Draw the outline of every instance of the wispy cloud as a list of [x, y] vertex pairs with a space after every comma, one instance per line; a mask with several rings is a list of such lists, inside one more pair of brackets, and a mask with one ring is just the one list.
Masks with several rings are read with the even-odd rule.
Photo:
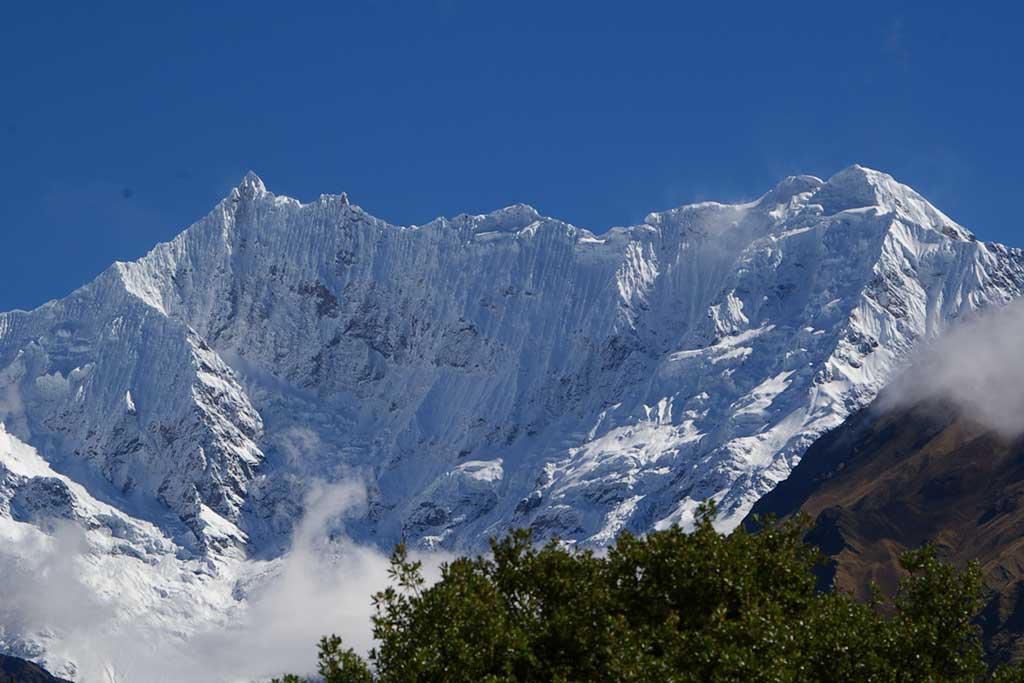
[[[304, 518], [296, 529], [290, 553], [276, 562], [250, 564], [257, 570], [242, 604], [227, 624], [214, 624], [190, 634], [175, 633], [176, 623], [132, 623], [115, 600], [100, 599], [79, 570], [92, 551], [84, 531], [70, 523], [58, 524], [54, 533], [19, 545], [17, 554], [0, 546], [0, 641], [18, 632], [38, 633], [49, 628], [61, 652], [70, 654], [78, 668], [77, 680], [87, 683], [155, 683], [184, 681], [239, 682], [261, 681], [285, 672], [309, 672], [314, 670], [317, 640], [325, 634], [336, 633], [350, 646], [364, 652], [372, 646], [371, 595], [388, 584], [389, 555], [374, 547], [360, 544], [337, 534], [347, 514], [365, 505], [365, 492], [361, 485], [347, 483], [330, 485], [319, 483], [310, 486]], [[422, 555], [428, 580], [436, 580], [445, 554]]]
[[919, 363], [889, 390], [887, 400], [892, 403], [903, 404], [925, 400], [950, 400], [967, 416], [1007, 438], [1014, 438], [1024, 433], [1024, 302], [1017, 302], [1000, 309], [990, 311], [960, 324], [923, 352]]

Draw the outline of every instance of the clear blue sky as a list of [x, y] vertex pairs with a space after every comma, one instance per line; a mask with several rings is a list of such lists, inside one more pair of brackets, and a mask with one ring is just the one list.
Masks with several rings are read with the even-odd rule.
[[788, 173], [830, 174], [854, 162], [888, 171], [984, 238], [1024, 246], [1021, 213], [1024, 148], [1024, 12], [1018, 3], [930, 3], [542, 2], [338, 0], [325, 3], [8, 3], [0, 20], [0, 252], [0, 310], [32, 307], [81, 285], [115, 259], [133, 259], [206, 213], [251, 167], [277, 192], [307, 199], [344, 190], [366, 210], [397, 223], [416, 223], [465, 211], [480, 212], [518, 201], [595, 231], [640, 221], [648, 211], [703, 199], [734, 200], [755, 197]]

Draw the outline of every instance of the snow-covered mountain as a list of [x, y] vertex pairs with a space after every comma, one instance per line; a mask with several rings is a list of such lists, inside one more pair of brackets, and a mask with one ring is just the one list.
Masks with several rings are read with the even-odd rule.
[[[714, 497], [724, 510], [722, 528], [736, 525], [757, 499], [786, 477], [812, 440], [873, 399], [920, 340], [934, 337], [959, 316], [1012, 299], [1024, 292], [1024, 252], [979, 241], [912, 190], [884, 174], [855, 165], [824, 181], [808, 176], [790, 177], [755, 202], [732, 205], [707, 202], [649, 215], [642, 225], [593, 234], [520, 205], [408, 227], [389, 225], [339, 196], [324, 195], [310, 204], [275, 195], [252, 173], [201, 221], [135, 263], [117, 263], [90, 284], [33, 312], [0, 313], [0, 531], [15, 542], [48, 529], [54, 518], [70, 519], [86, 529], [97, 562], [134, 562], [195, 575], [192, 592], [284, 552], [312, 481], [362, 480], [370, 492], [365, 512], [346, 526], [354, 538], [386, 548], [403, 537], [422, 547], [472, 552], [502, 530], [524, 525], [583, 544], [604, 545], [623, 529], [642, 531], [690, 521], [698, 501]], [[245, 592], [225, 589], [205, 597], [213, 613]], [[136, 574], [142, 584], [168, 575], [146, 570]]]

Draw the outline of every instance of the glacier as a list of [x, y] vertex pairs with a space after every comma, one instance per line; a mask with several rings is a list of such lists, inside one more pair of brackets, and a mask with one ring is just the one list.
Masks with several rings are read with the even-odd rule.
[[[881, 172], [854, 165], [825, 180], [810, 176], [788, 177], [756, 201], [734, 204], [707, 202], [649, 214], [642, 224], [595, 234], [522, 205], [402, 227], [372, 216], [340, 193], [306, 203], [274, 194], [251, 172], [208, 215], [134, 263], [118, 263], [65, 299], [0, 317], [0, 544], [25, 560], [72, 526], [81, 535], [75, 557], [87, 590], [114, 600], [119, 624], [141, 619], [155, 632], [182, 635], [244, 612], [249, 586], [272, 580], [317, 485], [360, 482], [366, 502], [330, 532], [385, 551], [401, 539], [424, 551], [477, 552], [489, 537], [520, 526], [585, 547], [605, 546], [620, 532], [689, 525], [700, 501], [717, 501], [722, 531], [736, 526], [758, 499], [786, 477], [813, 440], [871, 401], [925, 340], [935, 339], [956, 320], [1010, 301], [1024, 292], [1024, 251], [981, 241], [910, 188]], [[0, 630], [0, 646], [99, 681], [58, 627], [35, 620], [28, 628]]]

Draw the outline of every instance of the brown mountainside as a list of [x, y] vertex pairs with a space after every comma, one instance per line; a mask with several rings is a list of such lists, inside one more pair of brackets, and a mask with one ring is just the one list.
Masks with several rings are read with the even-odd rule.
[[0, 654], [0, 683], [14, 682], [19, 683], [71, 683], [69, 681], [55, 677], [36, 664], [25, 660]]
[[809, 538], [834, 558], [833, 585], [866, 598], [872, 580], [890, 592], [899, 578], [898, 553], [930, 541], [944, 559], [959, 564], [978, 559], [991, 597], [981, 619], [987, 650], [994, 661], [1024, 661], [1024, 439], [1007, 440], [966, 417], [949, 403], [929, 401], [906, 407], [881, 409], [881, 401], [850, 418], [847, 422], [812, 445], [790, 477], [757, 504], [750, 515], [772, 513], [782, 517], [803, 510], [816, 521]]

